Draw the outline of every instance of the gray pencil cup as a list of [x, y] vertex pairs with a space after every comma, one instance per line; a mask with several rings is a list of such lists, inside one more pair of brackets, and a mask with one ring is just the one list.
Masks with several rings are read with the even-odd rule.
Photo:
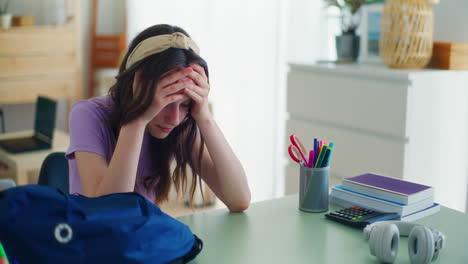
[[300, 179], [299, 202], [299, 209], [306, 212], [321, 212], [328, 211], [329, 183], [329, 167], [317, 168], [310, 168], [300, 165]]

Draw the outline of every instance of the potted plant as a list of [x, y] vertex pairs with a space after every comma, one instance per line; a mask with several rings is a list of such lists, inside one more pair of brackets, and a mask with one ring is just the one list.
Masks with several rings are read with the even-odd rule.
[[9, 9], [10, 1], [12, 0], [2, 0], [0, 3], [0, 28], [7, 29], [11, 27], [12, 15], [11, 13], [8, 13]]
[[336, 7], [340, 10], [341, 28], [341, 35], [336, 36], [336, 43], [337, 57], [339, 61], [348, 61], [352, 62], [356, 61], [359, 54], [360, 37], [355, 33], [358, 27], [360, 22], [360, 8], [365, 5], [380, 3], [384, 2], [386, 0], [324, 0], [328, 7]]

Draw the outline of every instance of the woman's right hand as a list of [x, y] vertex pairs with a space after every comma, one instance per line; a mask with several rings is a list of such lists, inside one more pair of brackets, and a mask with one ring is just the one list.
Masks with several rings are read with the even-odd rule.
[[[188, 98], [188, 96], [183, 93], [183, 89], [187, 87], [187, 84], [194, 82], [190, 79], [186, 77], [194, 70], [190, 67], [189, 67], [167, 74], [168, 75], [163, 74], [157, 84], [153, 98], [152, 104], [150, 106], [140, 118], [140, 120], [147, 124], [167, 105], [184, 98]], [[141, 72], [136, 72], [135, 77], [133, 83], [133, 91], [135, 92], [139, 87], [141, 76]]]

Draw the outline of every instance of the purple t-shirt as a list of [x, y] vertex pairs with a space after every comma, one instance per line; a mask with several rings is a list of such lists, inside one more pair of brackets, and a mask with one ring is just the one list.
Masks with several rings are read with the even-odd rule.
[[[78, 102], [74, 104], [71, 110], [69, 119], [70, 145], [65, 157], [69, 160], [69, 171], [70, 193], [76, 193], [83, 194], [82, 187], [74, 153], [77, 151], [94, 152], [104, 157], [109, 165], [110, 161], [117, 142], [117, 140], [109, 126], [106, 123], [111, 111], [112, 101], [110, 96], [104, 96]], [[148, 142], [151, 136], [145, 133], [139, 159], [136, 178], [135, 191], [142, 195], [151, 201], [155, 201], [155, 197], [152, 190], [149, 191], [144, 188], [143, 183], [144, 177], [150, 175], [154, 172], [154, 168], [148, 154]]]

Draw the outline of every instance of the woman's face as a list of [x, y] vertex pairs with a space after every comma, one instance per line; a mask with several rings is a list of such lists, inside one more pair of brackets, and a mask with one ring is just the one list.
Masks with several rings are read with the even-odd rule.
[[[191, 100], [188, 96], [184, 96], [183, 98], [167, 105], [152, 119], [148, 125], [148, 130], [151, 135], [159, 139], [163, 139], [167, 137], [175, 127], [177, 127], [186, 117], [189, 112], [190, 108]], [[175, 70], [164, 73], [161, 77], [161, 79], [174, 71]], [[188, 77], [183, 77], [185, 78], [179, 79], [182, 81], [189, 79]]]

